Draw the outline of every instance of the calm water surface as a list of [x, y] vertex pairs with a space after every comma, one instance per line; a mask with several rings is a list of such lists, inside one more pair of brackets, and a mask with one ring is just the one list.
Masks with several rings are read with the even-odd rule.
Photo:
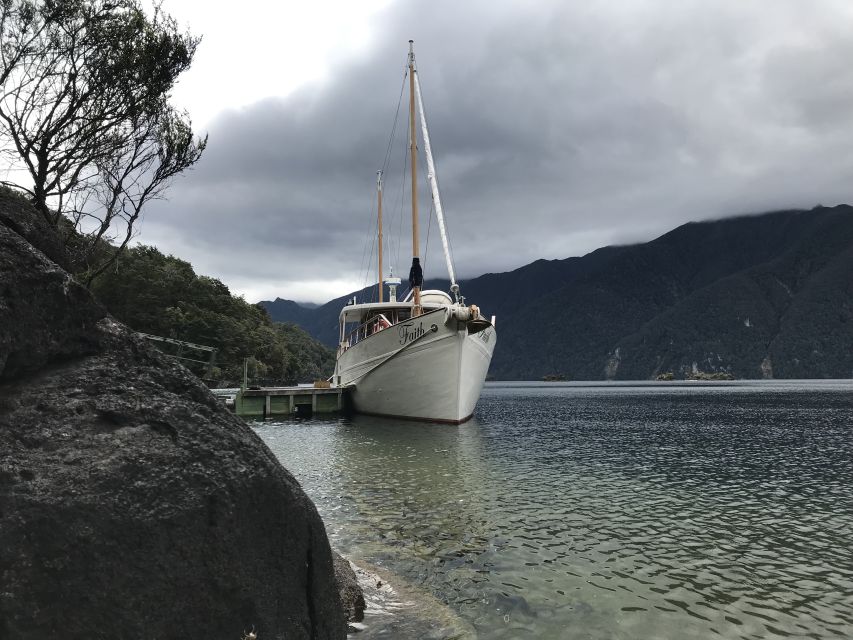
[[[256, 429], [317, 504], [333, 545], [345, 554], [383, 567], [449, 606], [477, 638], [853, 638], [853, 381], [803, 382], [728, 383], [572, 384], [496, 383], [487, 385], [473, 421], [461, 426], [429, 425], [368, 418], [261, 423]], [[388, 637], [388, 630], [372, 625], [360, 637]], [[417, 637], [420, 632], [412, 627], [396, 634]]]

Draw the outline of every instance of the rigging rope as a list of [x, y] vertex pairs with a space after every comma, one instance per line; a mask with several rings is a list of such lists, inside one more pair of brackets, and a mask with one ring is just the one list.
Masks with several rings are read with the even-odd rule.
[[[435, 200], [438, 196], [437, 171], [435, 167], [434, 158], [431, 158], [430, 147], [428, 137], [424, 102], [420, 88], [420, 77], [416, 74], [415, 79], [415, 83], [420, 113], [422, 119], [421, 124], [423, 130], [425, 149], [427, 153], [427, 162], [433, 162], [433, 168], [432, 198], [434, 207], [441, 207], [441, 202], [436, 203]], [[436, 211], [444, 245], [446, 249], [449, 275], [452, 283], [456, 269], [452, 245], [449, 236], [449, 225], [447, 224], [446, 213], [439, 216], [440, 211]], [[417, 74], [417, 68], [415, 65], [415, 73]]]
[[[375, 191], [371, 200], [373, 204], [371, 208], [373, 224], [368, 228], [368, 238], [365, 239], [361, 264], [359, 272], [364, 274], [362, 281], [362, 289], [367, 288], [369, 283], [375, 282], [377, 286], [371, 292], [371, 302], [378, 298], [378, 287], [382, 286], [380, 281], [384, 274], [378, 274], [374, 281], [371, 277], [375, 253], [378, 248], [378, 214]], [[382, 173], [386, 175], [396, 135], [399, 119], [399, 115], [407, 79], [408, 67], [406, 67], [404, 72], [399, 96], [382, 166]], [[385, 234], [387, 238], [387, 245], [389, 257], [392, 253], [391, 240], [391, 234]], [[397, 261], [399, 264], [399, 243], [397, 249]], [[402, 201], [400, 215], [402, 219]]]
[[[372, 260], [373, 250], [378, 222], [375, 215], [373, 217], [373, 225], [367, 229], [367, 235], [364, 241], [362, 258], [360, 268], [358, 274], [364, 273], [364, 277], [362, 281], [362, 289], [366, 287], [370, 271], [370, 260]], [[368, 246], [370, 249], [370, 254], [368, 257]]]
[[[400, 196], [399, 205], [397, 208], [397, 232], [395, 236], [397, 240], [397, 249], [394, 256], [395, 261], [398, 266], [400, 265], [400, 249], [403, 243], [403, 202], [406, 197], [406, 171], [409, 165], [409, 155], [405, 142], [401, 146], [403, 154], [403, 169], [400, 173]], [[409, 69], [407, 65], [406, 71], [403, 75], [403, 86], [406, 87], [406, 78], [408, 77]], [[406, 118], [406, 128], [407, 134], [409, 129], [408, 118]], [[389, 235], [389, 253], [391, 252], [390, 239]]]
[[[405, 144], [402, 145], [403, 161], [403, 171], [401, 172], [400, 195], [400, 199], [398, 213], [398, 228], [396, 236], [397, 241], [396, 252], [396, 263], [400, 265], [400, 254], [402, 243], [402, 235], [403, 213], [406, 190], [406, 172], [408, 167], [409, 157], [408, 151]], [[407, 134], [409, 130], [407, 118]]]
[[[397, 130], [399, 120], [399, 116], [406, 85], [406, 81], [408, 74], [408, 68], [405, 64], [398, 101], [395, 111], [394, 119], [382, 168], [383, 175], [387, 174]], [[402, 226], [402, 200], [403, 196], [401, 192], [401, 199], [399, 212], [400, 224], [397, 236], [397, 247], [395, 264], [399, 265], [400, 233]], [[392, 244], [394, 234], [384, 234], [387, 239], [388, 256], [391, 256], [393, 251]], [[394, 264], [389, 264], [389, 273], [393, 268]], [[394, 219], [389, 216], [390, 220]], [[383, 277], [382, 273], [379, 278]], [[404, 170], [403, 175], [406, 175]]]
[[399, 113], [402, 102], [408, 71], [408, 67], [406, 66], [403, 76], [399, 98], [395, 113], [394, 121], [386, 150], [385, 158], [383, 162], [382, 168], [383, 174], [387, 170], [396, 130], [399, 118]]
[[424, 252], [423, 263], [423, 269], [426, 274], [427, 262], [429, 256], [428, 252], [429, 248], [429, 244], [431, 229], [431, 224], [433, 217], [435, 209], [434, 208], [434, 204], [431, 204], [430, 209], [430, 214], [428, 220], [428, 228], [426, 236], [426, 240]]

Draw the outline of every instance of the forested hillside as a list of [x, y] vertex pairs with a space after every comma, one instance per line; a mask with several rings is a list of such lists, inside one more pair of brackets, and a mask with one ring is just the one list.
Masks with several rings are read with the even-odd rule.
[[[264, 309], [232, 295], [227, 287], [218, 280], [196, 274], [190, 264], [172, 256], [166, 256], [153, 247], [140, 246], [124, 252], [114, 267], [94, 281], [93, 291], [114, 316], [137, 331], [215, 347], [217, 351], [213, 382], [227, 386], [236, 385], [241, 380], [244, 358], [248, 358], [250, 382], [287, 384], [329, 377], [335, 364], [332, 351], [294, 324], [273, 322]], [[185, 350], [182, 355], [205, 360], [206, 354]], [[202, 376], [206, 368], [201, 364], [184, 362]], [[176, 347], [164, 345], [166, 352], [177, 353]]]
[[[540, 260], [508, 273], [488, 274], [460, 283], [468, 301], [479, 305], [487, 315], [497, 315], [498, 342], [490, 373], [498, 379], [538, 379], [547, 375], [562, 375], [570, 379], [648, 379], [669, 371], [679, 378], [698, 372], [727, 373], [740, 378], [779, 377], [783, 378], [852, 377], [853, 369], [853, 208], [843, 205], [686, 224], [650, 242], [639, 245], [603, 248], [582, 257], [550, 261]], [[329, 345], [335, 344], [337, 315], [348, 295], [313, 310], [299, 307], [299, 324]], [[292, 320], [281, 301], [263, 304], [275, 319]], [[447, 281], [435, 280], [425, 286], [446, 289]], [[359, 299], [370, 299], [376, 288], [358, 292]]]

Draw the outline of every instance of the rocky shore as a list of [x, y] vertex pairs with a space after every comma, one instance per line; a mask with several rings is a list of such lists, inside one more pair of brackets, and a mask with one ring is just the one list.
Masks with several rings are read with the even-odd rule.
[[[63, 268], [63, 253], [47, 225], [16, 197], [0, 191], [0, 576], [0, 637], [21, 639], [121, 637], [238, 639], [252, 630], [259, 639], [344, 638], [346, 626], [331, 550], [319, 515], [296, 481], [244, 422], [227, 412], [195, 377], [117, 323]], [[355, 614], [356, 598], [347, 606]]]

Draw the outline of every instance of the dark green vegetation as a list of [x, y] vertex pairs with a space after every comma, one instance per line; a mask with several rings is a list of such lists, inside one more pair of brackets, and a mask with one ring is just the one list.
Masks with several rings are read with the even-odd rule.
[[[291, 384], [329, 377], [335, 364], [332, 351], [294, 324], [273, 322], [263, 308], [231, 295], [229, 289], [219, 280], [196, 274], [189, 263], [171, 256], [165, 256], [155, 248], [140, 246], [125, 250], [114, 264], [91, 283], [90, 290], [113, 315], [134, 330], [217, 348], [215, 366], [211, 372], [204, 362], [181, 361], [190, 369], [209, 383], [218, 386], [238, 386], [242, 380], [244, 358], [248, 360], [249, 384]], [[21, 234], [41, 238], [39, 249], [70, 272], [74, 268], [63, 244], [48, 222], [29, 206], [26, 197], [0, 185], [0, 221]], [[157, 342], [156, 346], [169, 354], [206, 361], [208, 354]]]
[[[147, 248], [134, 249], [122, 257], [146, 203], [163, 195], [171, 181], [199, 161], [207, 141], [194, 135], [189, 117], [170, 105], [171, 91], [180, 75], [191, 66], [199, 41], [155, 5], [147, 10], [139, 0], [75, 0], [64, 2], [7, 1], [0, 3], [0, 26], [3, 54], [0, 58], [0, 146], [7, 150], [1, 167], [24, 179], [11, 185], [25, 195], [39, 221], [21, 219], [32, 214], [8, 191], [0, 195], [11, 198], [5, 219], [11, 229], [35, 224], [51, 245], [47, 254], [97, 294], [114, 315], [136, 330], [218, 348], [217, 368], [211, 372], [219, 383], [234, 384], [242, 378], [243, 359], [249, 357], [251, 378], [257, 382], [290, 382], [330, 374], [330, 353], [295, 327], [273, 324], [263, 311], [235, 298], [221, 282], [196, 275], [189, 264]], [[190, 351], [180, 354], [206, 361], [207, 353]], [[184, 361], [199, 373], [206, 369]]]
[[[171, 256], [166, 256], [153, 247], [140, 246], [125, 251], [112, 268], [95, 280], [92, 287], [93, 292], [115, 317], [137, 331], [215, 347], [217, 367], [213, 382], [226, 386], [238, 385], [241, 380], [244, 357], [249, 359], [249, 384], [289, 384], [329, 377], [334, 366], [334, 355], [329, 349], [293, 324], [272, 322], [265, 309], [232, 295], [223, 283], [213, 278], [196, 275], [189, 263]], [[190, 368], [204, 376], [205, 365], [189, 363]], [[183, 355], [204, 360], [206, 355], [184, 351]]]
[[[463, 294], [488, 315], [496, 314], [499, 339], [490, 372], [496, 379], [540, 379], [547, 375], [563, 375], [570, 379], [650, 379], [671, 371], [676, 379], [719, 372], [739, 378], [850, 378], [853, 369], [853, 207], [842, 205], [686, 224], [650, 242], [639, 245], [602, 248], [583, 257], [549, 261], [540, 260], [510, 272], [486, 275], [461, 283]], [[328, 345], [336, 342], [336, 318], [348, 295], [313, 310], [301, 308], [293, 315], [290, 301], [262, 302], [274, 319], [295, 321]], [[447, 281], [432, 280], [425, 287], [447, 290]], [[361, 301], [375, 296], [375, 287], [356, 293]]]

